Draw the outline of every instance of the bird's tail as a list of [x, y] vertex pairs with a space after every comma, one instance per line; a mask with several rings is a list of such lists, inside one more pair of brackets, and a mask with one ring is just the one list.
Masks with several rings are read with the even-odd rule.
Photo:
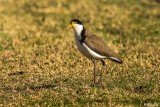
[[120, 57], [116, 58], [118, 57], [109, 57], [109, 59], [117, 63], [122, 64], [123, 62], [121, 58]]

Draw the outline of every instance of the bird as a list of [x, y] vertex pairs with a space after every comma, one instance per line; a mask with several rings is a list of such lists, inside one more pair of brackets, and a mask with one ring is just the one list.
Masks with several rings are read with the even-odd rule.
[[101, 82], [102, 74], [102, 68], [100, 72], [100, 76], [98, 80], [97, 82], [96, 80], [96, 62], [97, 60], [101, 61], [102, 65], [103, 66], [107, 65], [106, 64], [104, 60], [107, 59], [108, 59], [114, 62], [121, 64], [123, 63], [122, 59], [117, 53], [107, 46], [107, 44], [98, 36], [97, 36], [92, 32], [86, 29], [82, 22], [78, 19], [74, 19], [70, 20], [70, 23], [67, 29], [68, 29], [72, 28], [74, 32], [74, 35], [77, 47], [81, 53], [92, 61], [94, 66], [93, 71], [93, 80], [94, 84], [99, 84], [97, 83]]

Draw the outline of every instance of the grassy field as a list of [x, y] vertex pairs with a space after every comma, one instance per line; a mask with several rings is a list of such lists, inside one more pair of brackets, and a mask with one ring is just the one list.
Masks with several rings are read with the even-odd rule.
[[[160, 3], [153, 0], [37, 0], [0, 0], [0, 106], [5, 107], [12, 106], [17, 107], [30, 106], [53, 107], [51, 106], [81, 107], [88, 107], [125, 106], [135, 106], [139, 107], [144, 106], [160, 106]], [[68, 30], [65, 28], [69, 25], [69, 21], [74, 18], [77, 18], [83, 21], [84, 24], [92, 30], [99, 36], [111, 47], [123, 57], [124, 61], [123, 65], [116, 64], [110, 61], [106, 60], [107, 66], [104, 71], [102, 83], [94, 86], [92, 78], [93, 76], [93, 65], [91, 61], [83, 56], [77, 49], [76, 47], [72, 30]], [[98, 63], [99, 69], [100, 67], [100, 63]]]

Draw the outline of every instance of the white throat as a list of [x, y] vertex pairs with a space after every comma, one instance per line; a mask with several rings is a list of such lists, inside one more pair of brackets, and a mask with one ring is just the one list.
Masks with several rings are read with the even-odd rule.
[[75, 37], [76, 35], [78, 39], [81, 40], [81, 33], [83, 29], [83, 25], [76, 24], [74, 25], [74, 29]]

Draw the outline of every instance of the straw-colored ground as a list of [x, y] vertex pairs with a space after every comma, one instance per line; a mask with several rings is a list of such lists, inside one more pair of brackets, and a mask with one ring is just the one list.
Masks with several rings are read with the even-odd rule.
[[[160, 106], [160, 3], [156, 2], [153, 0], [0, 0], [0, 106], [13, 106], [17, 107], [28, 106], [40, 106], [44, 107], [61, 106], [75, 107], [79, 106], [100, 107], [109, 105], [114, 106], [150, 106]], [[67, 30], [66, 28], [72, 18], [81, 19], [85, 25], [95, 32], [98, 36], [102, 37], [105, 42], [123, 57], [124, 61], [122, 65], [106, 60], [107, 66], [104, 71], [103, 80], [102, 84], [93, 86], [93, 65], [91, 61], [83, 56], [77, 49], [76, 47], [72, 30]], [[100, 67], [100, 63], [98, 63], [99, 69]]]

